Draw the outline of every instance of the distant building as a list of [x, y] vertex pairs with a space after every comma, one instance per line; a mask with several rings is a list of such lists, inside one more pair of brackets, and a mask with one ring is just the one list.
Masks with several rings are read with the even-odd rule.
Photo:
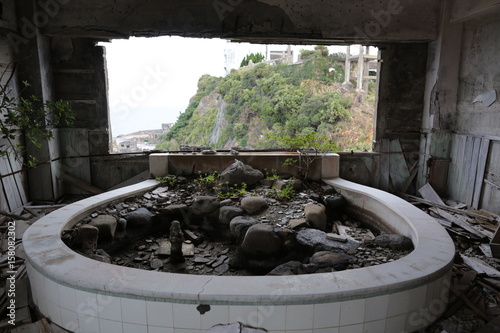
[[119, 136], [113, 139], [113, 153], [124, 153], [137, 152], [150, 151], [155, 149], [157, 144], [161, 143], [161, 137], [170, 130], [173, 125], [172, 123], [162, 123], [161, 129], [153, 130], [145, 130]]

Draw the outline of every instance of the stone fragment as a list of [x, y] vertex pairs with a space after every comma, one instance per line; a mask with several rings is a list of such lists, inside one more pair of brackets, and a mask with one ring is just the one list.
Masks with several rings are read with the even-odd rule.
[[242, 216], [245, 212], [242, 207], [229, 206], [225, 206], [220, 208], [219, 215], [219, 223], [222, 225], [229, 226], [230, 223], [232, 219], [238, 216]]
[[92, 251], [96, 249], [98, 240], [99, 229], [97, 227], [87, 224], [83, 224], [85, 225], [80, 226], [78, 230], [78, 237], [81, 239], [82, 249], [84, 252], [88, 251]]
[[94, 218], [93, 218], [89, 225], [97, 227], [99, 230], [99, 239], [102, 241], [106, 241], [113, 240], [117, 226], [117, 222], [116, 218], [110, 215], [100, 215]]
[[123, 217], [125, 218], [127, 222], [127, 226], [131, 228], [142, 228], [149, 227], [151, 220], [154, 214], [149, 211], [148, 209], [144, 208], [141, 207], [134, 211], [128, 213]]
[[413, 244], [411, 240], [407, 237], [403, 235], [397, 234], [381, 234], [375, 238], [371, 243], [375, 246], [389, 248], [393, 250], [403, 250], [407, 251], [413, 249]]
[[219, 209], [220, 205], [220, 201], [216, 197], [208, 196], [198, 196], [194, 201], [191, 206], [192, 213], [199, 216], [203, 216], [212, 213], [218, 209]]
[[288, 224], [291, 229], [299, 229], [307, 226], [307, 220], [304, 218], [301, 218], [297, 219], [291, 219]]
[[154, 269], [158, 269], [162, 267], [163, 267], [164, 264], [162, 260], [158, 259], [153, 259], [150, 263], [150, 265], [151, 269], [156, 270]]
[[347, 243], [347, 237], [345, 236], [332, 233], [327, 233], [326, 236], [327, 239], [336, 241], [345, 243], [346, 241]]
[[246, 214], [253, 215], [259, 213], [268, 208], [269, 206], [267, 202], [264, 198], [255, 196], [248, 196], [250, 197], [246, 197], [241, 200], [241, 207], [248, 213]]
[[241, 245], [241, 250], [247, 254], [259, 256], [262, 255], [272, 255], [276, 254], [280, 252], [282, 248], [282, 243], [280, 238], [274, 231], [273, 226], [266, 224], [256, 224], [249, 227], [244, 237], [243, 241]]
[[327, 220], [326, 213], [326, 209], [324, 205], [311, 203], [306, 205], [304, 209], [305, 217], [308, 222], [311, 226], [315, 228], [324, 231], [326, 228]]
[[251, 186], [256, 184], [264, 178], [264, 176], [262, 172], [251, 167], [238, 160], [234, 160], [236, 161], [220, 174], [222, 182], [231, 185], [229, 186], [240, 185], [244, 183]]
[[210, 262], [211, 260], [211, 259], [203, 257], [195, 257], [193, 260], [193, 264], [197, 265], [202, 264], [206, 264]]
[[233, 218], [230, 223], [230, 229], [231, 233], [236, 240], [239, 241], [243, 239], [243, 237], [250, 226], [260, 223], [257, 219], [249, 217], [243, 216], [238, 216], [234, 218]]
[[217, 275], [221, 275], [227, 272], [229, 269], [230, 268], [228, 264], [226, 263], [223, 264], [215, 268], [214, 271]]
[[326, 233], [320, 230], [310, 228], [302, 230], [297, 233], [296, 239], [298, 243], [316, 252], [321, 251], [330, 251], [337, 252], [341, 250], [346, 252], [353, 249], [357, 249], [359, 247], [360, 243], [356, 241], [348, 239], [346, 243], [330, 240], [326, 238]]
[[173, 219], [181, 220], [187, 222], [191, 213], [191, 208], [185, 204], [173, 204], [168, 206], [161, 209], [160, 212], [161, 214]]
[[325, 268], [329, 267], [333, 268], [338, 271], [346, 269], [350, 262], [351, 257], [345, 254], [341, 253], [337, 253], [329, 251], [321, 251], [313, 254], [313, 255], [310, 259], [310, 263], [315, 265], [319, 268]]

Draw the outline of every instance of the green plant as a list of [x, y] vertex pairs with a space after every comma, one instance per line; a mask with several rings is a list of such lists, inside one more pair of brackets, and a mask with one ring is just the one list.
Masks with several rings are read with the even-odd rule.
[[177, 183], [177, 176], [168, 174], [168, 175], [161, 177], [156, 177], [156, 181], [160, 182], [160, 183], [162, 186], [175, 187]]
[[[64, 126], [71, 127], [75, 118], [74, 114], [68, 102], [60, 100], [56, 101], [43, 101], [35, 95], [31, 95], [28, 97], [16, 97], [13, 92], [11, 83], [15, 68], [14, 67], [9, 78], [7, 79], [5, 84], [0, 84], [0, 127], [1, 137], [5, 141], [0, 143], [0, 157], [5, 157], [13, 154], [16, 160], [22, 164], [29, 167], [34, 167], [39, 163], [34, 156], [25, 156], [26, 150], [26, 146], [30, 144], [37, 148], [42, 148], [42, 142], [50, 140], [54, 138], [53, 128]], [[18, 95], [21, 96], [30, 88], [29, 82], [23, 81], [21, 90]], [[0, 76], [0, 82], [2, 82], [9, 66]], [[26, 142], [23, 144], [23, 138]]]
[[220, 176], [217, 171], [213, 171], [212, 173], [208, 173], [202, 174], [200, 171], [198, 177], [196, 181], [201, 189], [211, 189], [215, 187], [220, 185], [220, 179], [219, 181]]
[[277, 174], [276, 169], [272, 169], [270, 174], [267, 169], [264, 169], [266, 177], [265, 176], [265, 180], [270, 181], [274, 181], [279, 179], [279, 176]]
[[224, 186], [218, 186], [214, 187], [214, 188], [216, 192], [216, 197], [220, 199], [224, 199], [232, 197], [239, 197], [243, 196], [247, 193], [246, 188], [247, 190], [247, 184], [245, 183], [241, 183], [240, 187], [236, 185], [232, 187], [227, 188], [226, 192], [225, 190], [224, 192]]
[[316, 159], [321, 158], [325, 153], [336, 151], [338, 146], [329, 138], [322, 134], [311, 131], [312, 132], [302, 133], [298, 136], [294, 137], [286, 136], [278, 136], [268, 135], [270, 138], [275, 140], [281, 147], [298, 153], [298, 158], [290, 158], [285, 160], [284, 164], [295, 166], [300, 169], [301, 172], [304, 179], [307, 179], [310, 168], [312, 164]]
[[280, 201], [283, 201], [292, 199], [295, 195], [294, 185], [295, 181], [294, 179], [290, 179], [288, 183], [283, 187], [279, 190], [273, 188], [273, 189], [267, 191], [267, 195]]

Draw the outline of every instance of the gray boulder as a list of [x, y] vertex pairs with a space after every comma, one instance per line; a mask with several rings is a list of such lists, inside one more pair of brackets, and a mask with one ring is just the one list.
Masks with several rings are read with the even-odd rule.
[[327, 234], [321, 230], [315, 229], [305, 229], [298, 232], [296, 237], [296, 241], [303, 246], [308, 248], [314, 252], [323, 251], [328, 251], [337, 252], [342, 251], [346, 252], [350, 250], [356, 250], [360, 246], [359, 242], [353, 240], [349, 240], [345, 243], [333, 240], [327, 239]]
[[191, 208], [185, 204], [173, 204], [161, 209], [160, 212], [161, 214], [166, 216], [172, 219], [183, 220], [185, 221], [188, 220], [191, 213]]
[[241, 249], [244, 253], [257, 256], [264, 255], [274, 255], [280, 252], [282, 248], [282, 242], [280, 238], [274, 231], [273, 226], [266, 224], [254, 224], [248, 228], [241, 245]]
[[260, 222], [256, 219], [252, 218], [243, 216], [238, 216], [234, 218], [233, 218], [230, 223], [230, 230], [233, 237], [238, 241], [242, 240], [244, 236], [247, 231], [251, 226], [259, 223]]
[[324, 205], [311, 203], [306, 205], [304, 209], [305, 217], [308, 222], [312, 227], [323, 231], [326, 230], [327, 219], [326, 214], [326, 209]]
[[310, 264], [314, 264], [319, 268], [333, 268], [338, 271], [346, 269], [350, 262], [351, 257], [345, 254], [341, 253], [337, 253], [329, 251], [321, 251], [315, 253], [310, 259]]
[[248, 196], [250, 197], [246, 197], [241, 200], [241, 207], [245, 210], [247, 214], [252, 215], [259, 213], [263, 211], [269, 207], [268, 203], [267, 202], [264, 198], [255, 196]]
[[127, 213], [124, 217], [127, 221], [127, 227], [132, 228], [138, 228], [149, 227], [151, 220], [154, 215], [154, 214], [149, 211], [148, 209], [144, 208], [141, 207], [134, 211]]
[[289, 262], [282, 264], [278, 266], [266, 275], [276, 276], [295, 275], [304, 274], [306, 273], [301, 262], [297, 261], [289, 261]]
[[371, 243], [375, 246], [387, 248], [394, 250], [408, 251], [413, 249], [413, 244], [411, 240], [407, 237], [399, 234], [381, 234], [375, 238]]
[[209, 196], [200, 196], [195, 199], [191, 206], [192, 213], [199, 216], [207, 215], [215, 212], [220, 206], [220, 200], [215, 197]]
[[99, 215], [90, 221], [89, 225], [96, 227], [99, 231], [99, 240], [106, 241], [113, 240], [117, 226], [117, 220], [114, 216], [108, 215]]
[[221, 178], [221, 181], [230, 185], [240, 185], [244, 183], [248, 185], [254, 185], [264, 179], [264, 176], [262, 172], [251, 167], [238, 160], [234, 160], [236, 161], [220, 174]]
[[229, 226], [230, 223], [232, 219], [238, 216], [242, 216], [245, 212], [241, 207], [229, 206], [225, 206], [220, 208], [219, 215], [219, 224], [222, 225]]

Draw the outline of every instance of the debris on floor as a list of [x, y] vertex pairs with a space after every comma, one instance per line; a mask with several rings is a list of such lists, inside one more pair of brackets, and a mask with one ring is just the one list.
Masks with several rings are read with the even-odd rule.
[[451, 200], [442, 200], [428, 183], [418, 191], [423, 198], [405, 194], [400, 194], [403, 198], [435, 218], [448, 232], [455, 244], [456, 251], [451, 282], [448, 307], [442, 318], [425, 330], [430, 333], [483, 333], [500, 332], [500, 250], [493, 240], [499, 225], [500, 217], [487, 212], [470, 209], [464, 204], [455, 202]]

